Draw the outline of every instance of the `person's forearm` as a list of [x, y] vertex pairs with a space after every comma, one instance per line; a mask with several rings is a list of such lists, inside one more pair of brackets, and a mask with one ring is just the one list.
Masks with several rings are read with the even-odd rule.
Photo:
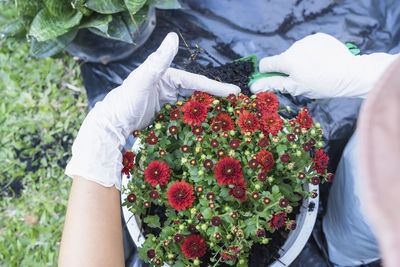
[[114, 187], [105, 187], [81, 177], [74, 177], [69, 199], [65, 223], [61, 243], [59, 259], [59, 266], [72, 266], [76, 267], [81, 266], [124, 266], [122, 234], [120, 207], [120, 192]]

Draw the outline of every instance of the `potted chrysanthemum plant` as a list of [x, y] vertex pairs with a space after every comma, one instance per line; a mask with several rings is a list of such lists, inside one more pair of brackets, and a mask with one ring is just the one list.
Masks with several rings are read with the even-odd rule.
[[243, 95], [230, 95], [226, 98], [216, 97], [196, 91], [190, 98], [172, 105], [165, 105], [157, 115], [153, 124], [144, 130], [132, 132], [140, 144], [135, 152], [128, 151], [123, 155], [124, 174], [130, 177], [127, 186], [123, 189], [124, 205], [135, 215], [145, 239], [140, 244], [139, 255], [144, 261], [156, 266], [167, 264], [174, 266], [222, 266], [226, 265], [255, 266], [254, 259], [269, 257], [268, 264], [273, 262], [279, 247], [283, 245], [289, 233], [296, 229], [300, 206], [303, 200], [318, 197], [317, 190], [309, 190], [308, 184], [317, 185], [323, 181], [331, 181], [334, 175], [327, 172], [328, 157], [323, 153], [322, 131], [319, 124], [314, 123], [305, 106], [293, 119], [283, 119], [278, 113], [282, 111], [275, 93], [263, 92], [250, 97]]

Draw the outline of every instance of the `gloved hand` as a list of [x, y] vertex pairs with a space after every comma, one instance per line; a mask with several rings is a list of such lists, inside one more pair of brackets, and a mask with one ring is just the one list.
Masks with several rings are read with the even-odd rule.
[[398, 55], [393, 55], [382, 53], [376, 53], [368, 55], [355, 56], [350, 52], [346, 46], [332, 36], [322, 33], [318, 33], [306, 37], [296, 42], [287, 50], [279, 55], [264, 58], [260, 61], [259, 66], [260, 72], [280, 72], [290, 75], [286, 77], [277, 76], [262, 78], [256, 81], [251, 87], [252, 94], [264, 91], [279, 91], [283, 93], [288, 93], [295, 96], [300, 95], [315, 99], [322, 98], [345, 97], [360, 97], [365, 98], [376, 82], [390, 64], [395, 60]]
[[202, 91], [219, 96], [226, 96], [231, 93], [237, 94], [241, 91], [237, 86], [218, 82], [205, 77], [169, 67], [178, 50], [179, 39], [175, 33], [169, 33], [156, 52], [150, 55], [145, 62], [132, 72], [120, 86], [113, 90], [89, 112], [82, 125], [72, 148], [72, 158], [66, 169], [66, 175], [71, 176], [78, 175], [107, 187], [115, 185], [120, 191], [121, 185], [122, 155], [121, 151], [128, 137], [133, 130], [141, 129], [149, 125], [156, 112], [166, 103], [175, 103], [179, 95], [188, 95], [195, 90]]

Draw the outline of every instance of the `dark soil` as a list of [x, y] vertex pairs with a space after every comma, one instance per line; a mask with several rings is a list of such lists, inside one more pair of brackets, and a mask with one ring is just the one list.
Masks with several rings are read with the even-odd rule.
[[237, 61], [233, 62], [220, 66], [216, 67], [208, 66], [205, 67], [196, 62], [191, 62], [187, 65], [186, 70], [194, 73], [201, 74], [207, 77], [221, 82], [234, 84], [240, 87], [243, 94], [250, 96], [251, 94], [248, 84], [249, 82], [249, 77], [254, 71], [254, 66], [252, 60], [246, 61]]

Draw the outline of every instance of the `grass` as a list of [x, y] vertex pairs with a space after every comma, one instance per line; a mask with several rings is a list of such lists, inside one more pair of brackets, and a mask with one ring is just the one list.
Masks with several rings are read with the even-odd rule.
[[[82, 121], [86, 113], [86, 101], [81, 82], [78, 63], [67, 55], [57, 59], [48, 58], [39, 60], [29, 56], [29, 44], [20, 40], [0, 38], [0, 45], [0, 187], [0, 266], [56, 266], [62, 230], [71, 180], [64, 175], [64, 167], [70, 155], [70, 147]], [[12, 2], [0, 2], [0, 31], [10, 19], [17, 16], [16, 12], [11, 6]], [[24, 187], [18, 196], [10, 188], [10, 183], [16, 179]]]

